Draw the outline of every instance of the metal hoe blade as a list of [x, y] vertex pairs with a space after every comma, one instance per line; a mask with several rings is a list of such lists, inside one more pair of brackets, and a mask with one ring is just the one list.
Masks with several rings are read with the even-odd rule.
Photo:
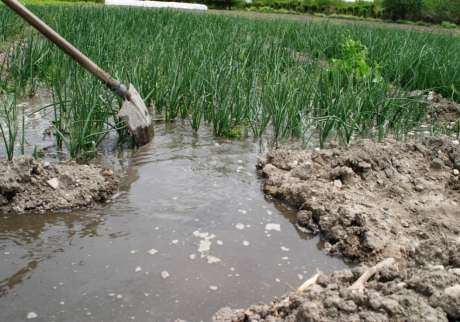
[[0, 0], [35, 28], [88, 71], [97, 77], [109, 87], [113, 91], [120, 96], [124, 98], [124, 102], [118, 116], [126, 120], [128, 127], [135, 142], [138, 146], [146, 144], [152, 139], [153, 133], [152, 122], [150, 114], [141, 97], [134, 87], [130, 84], [128, 89], [119, 81], [115, 79], [93, 62], [76, 48], [46, 24], [17, 0]]
[[128, 90], [128, 95], [129, 99], [125, 99], [119, 112], [118, 116], [126, 122], [130, 131], [134, 138], [136, 145], [141, 146], [151, 141], [154, 133], [150, 114], [142, 98], [132, 84], [130, 84]]

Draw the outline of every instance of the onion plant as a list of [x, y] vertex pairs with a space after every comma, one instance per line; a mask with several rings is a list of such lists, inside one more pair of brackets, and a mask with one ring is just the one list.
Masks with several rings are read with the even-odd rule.
[[[187, 120], [195, 131], [204, 126], [211, 128], [216, 136], [240, 137], [247, 128], [257, 138], [268, 132], [276, 139], [287, 137], [316, 137], [322, 146], [332, 139], [348, 145], [356, 136], [363, 135], [381, 139], [388, 135], [402, 136], [420, 124], [428, 114], [426, 108], [418, 99], [407, 96], [407, 92], [415, 89], [435, 91], [460, 102], [460, 38], [451, 34], [431, 33], [364, 26], [309, 22], [249, 20], [245, 18], [158, 10], [74, 5], [70, 6], [32, 7], [33, 11], [106, 70], [125, 83], [133, 82], [147, 102], [166, 121]], [[21, 91], [29, 94], [42, 85], [52, 90], [54, 101], [54, 132], [58, 147], [68, 150], [72, 158], [85, 159], [92, 157], [108, 131], [116, 131], [121, 138], [126, 138], [126, 129], [116, 116], [118, 101], [108, 91], [50, 43], [32, 32], [14, 46], [4, 61], [0, 60], [0, 91]], [[21, 23], [4, 8], [0, 8], [0, 41], [10, 39], [13, 31], [21, 27]]]
[[8, 160], [12, 160], [14, 156], [18, 133], [19, 132], [18, 125], [18, 117], [16, 101], [14, 96], [12, 96], [0, 102], [0, 132], [4, 146], [6, 154]]

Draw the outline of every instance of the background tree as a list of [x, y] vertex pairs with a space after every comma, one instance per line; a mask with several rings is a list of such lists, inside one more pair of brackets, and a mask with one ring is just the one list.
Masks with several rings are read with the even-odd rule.
[[423, 4], [422, 0], [383, 0], [384, 14], [385, 17], [393, 20], [404, 19], [420, 19]]

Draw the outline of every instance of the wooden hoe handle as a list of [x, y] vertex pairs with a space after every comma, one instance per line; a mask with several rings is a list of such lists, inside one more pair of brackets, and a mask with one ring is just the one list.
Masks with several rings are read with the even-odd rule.
[[61, 49], [69, 56], [76, 61], [89, 72], [99, 78], [103, 82], [112, 90], [125, 99], [130, 99], [128, 89], [121, 83], [115, 79], [97, 65], [66, 40], [29, 10], [26, 7], [16, 0], [0, 0], [6, 5], [25, 20], [37, 30]]

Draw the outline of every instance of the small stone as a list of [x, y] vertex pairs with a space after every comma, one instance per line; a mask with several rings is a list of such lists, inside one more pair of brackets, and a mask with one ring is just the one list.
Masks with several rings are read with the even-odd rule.
[[218, 286], [212, 285], [208, 287], [210, 288], [209, 289], [213, 291], [217, 291], [218, 290]]
[[338, 188], [341, 188], [343, 185], [341, 180], [340, 179], [336, 179], [335, 181], [334, 179], [334, 186]]
[[166, 271], [162, 271], [161, 273], [161, 277], [164, 279], [166, 279], [171, 275]]
[[449, 272], [453, 274], [455, 274], [459, 276], [460, 276], [460, 268], [453, 268], [449, 269]]
[[431, 164], [431, 168], [436, 170], [440, 170], [444, 166], [444, 162], [440, 159], [438, 158], [436, 158], [432, 160]]
[[357, 310], [357, 306], [353, 301], [349, 300], [347, 301], [339, 301], [338, 303], [338, 307], [342, 310], [348, 312], [354, 312]]
[[243, 245], [245, 246], [249, 246], [250, 245], [249, 241], [245, 241], [247, 240], [243, 241]]
[[101, 171], [101, 174], [106, 177], [112, 177], [113, 175], [113, 171], [110, 169], [105, 169]]
[[135, 268], [135, 272], [141, 272], [142, 270], [143, 269], [139, 266]]
[[308, 180], [310, 176], [312, 173], [312, 164], [310, 163], [306, 163], [299, 166], [297, 166], [292, 170], [291, 175], [302, 180]]
[[394, 314], [400, 310], [400, 309], [398, 301], [388, 298], [384, 298], [381, 303], [383, 308], [388, 312], [392, 314]]
[[459, 171], [458, 169], [453, 169], [453, 174], [454, 176], [458, 176], [460, 172]]
[[363, 161], [358, 163], [358, 167], [363, 171], [365, 172], [370, 170], [372, 166], [371, 165], [370, 163]]
[[58, 189], [59, 185], [59, 180], [57, 178], [53, 178], [49, 180], [48, 179], [47, 183], [49, 186], [55, 190]]
[[302, 226], [307, 228], [312, 218], [312, 213], [311, 211], [301, 210], [296, 215], [297, 223]]

